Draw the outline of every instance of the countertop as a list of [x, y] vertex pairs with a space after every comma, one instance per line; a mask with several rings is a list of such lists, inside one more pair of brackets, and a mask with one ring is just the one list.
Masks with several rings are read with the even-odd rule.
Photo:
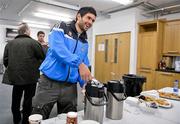
[[179, 73], [180, 75], [180, 72], [170, 69], [156, 69], [156, 71], [166, 72], [173, 73]]

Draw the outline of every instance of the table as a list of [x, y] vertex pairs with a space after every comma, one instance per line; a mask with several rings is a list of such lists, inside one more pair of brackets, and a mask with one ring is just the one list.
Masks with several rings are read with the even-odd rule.
[[[149, 112], [150, 111], [145, 111], [135, 104], [131, 104], [127, 102], [127, 99], [124, 103], [123, 114], [123, 118], [120, 120], [113, 120], [109, 119], [104, 116], [103, 124], [180, 124], [180, 101], [172, 100], [168, 100], [172, 103], [173, 107], [168, 109], [166, 108], [159, 108]], [[65, 124], [66, 120], [62, 120], [58, 118], [60, 117], [56, 117], [52, 118], [45, 120], [42, 121], [42, 124]], [[78, 121], [80, 122], [83, 118], [83, 110], [78, 112]], [[172, 90], [172, 88], [169, 87], [161, 89], [161, 90], [171, 92]]]

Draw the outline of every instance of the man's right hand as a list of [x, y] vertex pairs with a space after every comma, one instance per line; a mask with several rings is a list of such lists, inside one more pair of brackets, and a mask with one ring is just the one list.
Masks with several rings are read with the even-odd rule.
[[82, 80], [84, 80], [86, 82], [90, 81], [91, 79], [92, 81], [92, 76], [90, 71], [87, 66], [83, 63], [82, 62], [79, 66], [79, 72]]

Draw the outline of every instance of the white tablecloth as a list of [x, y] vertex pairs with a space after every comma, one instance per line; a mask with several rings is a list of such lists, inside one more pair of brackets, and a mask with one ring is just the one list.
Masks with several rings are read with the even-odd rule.
[[[180, 124], [180, 101], [172, 100], [168, 100], [172, 103], [173, 107], [171, 108], [163, 108], [153, 109], [153, 111], [146, 111], [143, 109], [142, 109], [137, 105], [129, 104], [129, 103], [125, 101], [124, 104], [123, 118], [120, 120], [113, 120], [109, 119], [104, 116], [103, 123], [104, 124]], [[45, 120], [42, 121], [42, 124], [65, 124], [67, 120], [63, 120], [58, 117], [53, 117], [55, 118], [52, 118]], [[78, 112], [78, 122], [80, 122], [83, 118], [83, 111], [79, 111], [81, 112]], [[161, 89], [161, 90], [170, 92], [171, 90], [172, 92], [172, 88], [163, 88], [165, 89]]]

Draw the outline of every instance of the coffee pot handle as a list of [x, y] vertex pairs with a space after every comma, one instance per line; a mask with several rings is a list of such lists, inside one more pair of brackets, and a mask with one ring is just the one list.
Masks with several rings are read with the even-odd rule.
[[116, 100], [120, 102], [121, 101], [125, 100], [127, 97], [127, 96], [126, 94], [124, 89], [124, 98], [121, 99], [116, 96], [112, 91], [110, 88], [108, 89], [109, 91]]
[[88, 92], [85, 92], [85, 96], [92, 105], [97, 106], [103, 106], [108, 104], [108, 99], [106, 94], [104, 93], [103, 93], [106, 101], [100, 104], [95, 103], [94, 104], [92, 100], [87, 93]]

